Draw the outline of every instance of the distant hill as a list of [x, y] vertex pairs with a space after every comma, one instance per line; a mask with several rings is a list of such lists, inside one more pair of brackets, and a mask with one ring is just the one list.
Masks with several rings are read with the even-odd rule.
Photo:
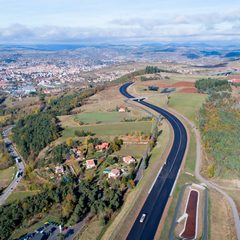
[[201, 51], [201, 52], [205, 57], [212, 56], [221, 56], [222, 54], [218, 51]]
[[240, 57], [240, 51], [233, 51], [228, 53], [224, 56], [227, 58]]
[[190, 59], [199, 59], [200, 57], [200, 56], [194, 53], [185, 53], [181, 55], [184, 56]]

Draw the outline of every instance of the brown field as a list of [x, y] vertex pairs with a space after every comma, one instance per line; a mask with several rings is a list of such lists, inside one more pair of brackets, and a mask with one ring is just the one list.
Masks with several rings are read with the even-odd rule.
[[194, 87], [190, 87], [188, 88], [183, 88], [178, 91], [181, 93], [197, 93], [197, 89]]

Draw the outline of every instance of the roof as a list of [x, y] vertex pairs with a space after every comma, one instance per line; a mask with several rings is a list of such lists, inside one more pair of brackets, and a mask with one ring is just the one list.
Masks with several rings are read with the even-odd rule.
[[120, 170], [116, 168], [114, 169], [113, 170], [112, 168], [111, 173], [115, 175], [119, 175], [120, 174]]
[[123, 157], [124, 162], [125, 161], [129, 161], [133, 159], [134, 161], [135, 159], [131, 156], [127, 156]]
[[235, 83], [240, 83], [240, 79], [231, 79], [230, 82]]
[[95, 167], [95, 160], [93, 159], [89, 160], [86, 160], [86, 164], [89, 165], [94, 165]]

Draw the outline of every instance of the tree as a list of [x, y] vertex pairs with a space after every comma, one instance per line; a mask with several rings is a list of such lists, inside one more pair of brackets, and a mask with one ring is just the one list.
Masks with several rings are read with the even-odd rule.
[[72, 138], [68, 138], [66, 141], [66, 145], [69, 147], [72, 147], [73, 143], [73, 139]]

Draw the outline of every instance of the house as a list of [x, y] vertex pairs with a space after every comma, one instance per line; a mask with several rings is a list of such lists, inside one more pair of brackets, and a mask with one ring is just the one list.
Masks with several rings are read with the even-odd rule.
[[108, 174], [108, 178], [112, 178], [115, 179], [119, 177], [120, 177], [121, 173], [121, 171], [119, 169], [115, 168], [116, 169], [112, 169]]
[[110, 146], [110, 144], [106, 142], [101, 143], [103, 144], [96, 145], [95, 149], [96, 148], [98, 150], [105, 150], [109, 148]]
[[119, 112], [126, 112], [126, 108], [124, 107], [120, 107], [118, 111]]
[[131, 156], [127, 156], [123, 157], [123, 162], [125, 162], [127, 164], [135, 163], [137, 161]]
[[75, 148], [74, 148], [71, 150], [74, 155], [74, 157], [77, 161], [81, 161], [79, 160], [84, 159], [83, 153], [81, 149]]
[[93, 159], [89, 160], [86, 160], [86, 168], [89, 169], [96, 167], [95, 160]]
[[59, 165], [55, 167], [55, 173], [58, 174], [64, 174], [64, 166], [63, 165]]
[[240, 79], [232, 79], [227, 81], [230, 83], [233, 84], [240, 84]]

